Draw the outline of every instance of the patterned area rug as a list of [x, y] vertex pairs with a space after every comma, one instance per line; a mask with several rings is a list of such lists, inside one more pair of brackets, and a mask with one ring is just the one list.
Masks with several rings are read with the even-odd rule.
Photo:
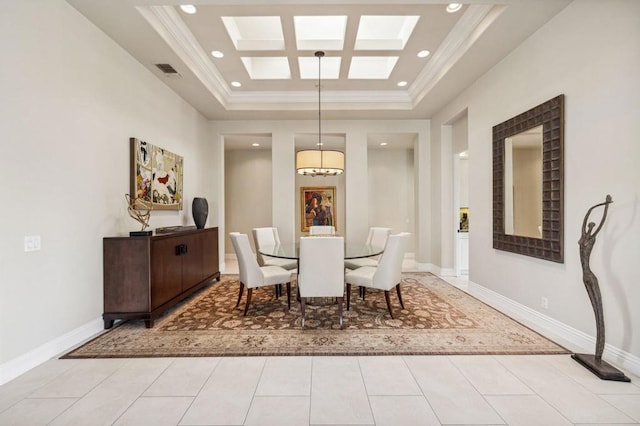
[[368, 289], [364, 302], [358, 295], [357, 287], [352, 290], [350, 311], [344, 311], [344, 329], [340, 330], [336, 304], [331, 300], [318, 299], [307, 305], [305, 329], [301, 328], [300, 306], [295, 300], [295, 283], [292, 283], [292, 304], [290, 312], [286, 308], [286, 293], [276, 300], [273, 286], [255, 289], [247, 316], [242, 316], [246, 295], [246, 290], [239, 307], [235, 308], [239, 286], [238, 276], [226, 274], [219, 283], [215, 283], [181, 303], [157, 320], [154, 328], [147, 329], [142, 320], [124, 322], [62, 357], [64, 358], [151, 357], [280, 355], [410, 355], [433, 354], [532, 354], [569, 353], [565, 349], [429, 273], [404, 273], [401, 286], [405, 309], [401, 309], [394, 291], [391, 296], [395, 319], [389, 316], [383, 292]]

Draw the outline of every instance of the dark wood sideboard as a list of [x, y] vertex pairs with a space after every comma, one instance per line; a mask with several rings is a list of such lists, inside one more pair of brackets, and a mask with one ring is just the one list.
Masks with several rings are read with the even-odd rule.
[[153, 327], [154, 320], [171, 307], [215, 279], [220, 281], [218, 239], [218, 227], [197, 229], [161, 235], [130, 237], [108, 237], [103, 239], [104, 325], [105, 329], [112, 328], [115, 319], [144, 319], [147, 327]]

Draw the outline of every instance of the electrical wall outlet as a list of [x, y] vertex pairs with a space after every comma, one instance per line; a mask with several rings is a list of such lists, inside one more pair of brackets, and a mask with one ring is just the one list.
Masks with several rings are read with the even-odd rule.
[[548, 309], [548, 298], [543, 296], [542, 298], [541, 296], [541, 307], [545, 309]]
[[41, 246], [41, 242], [39, 234], [34, 236], [25, 236], [24, 239], [24, 250], [25, 252], [36, 251], [40, 250]]

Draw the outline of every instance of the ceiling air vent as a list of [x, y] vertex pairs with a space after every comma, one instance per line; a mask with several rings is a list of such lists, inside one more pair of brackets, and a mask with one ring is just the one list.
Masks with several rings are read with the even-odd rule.
[[156, 67], [162, 71], [165, 75], [170, 76], [179, 76], [179, 73], [169, 64], [155, 64]]

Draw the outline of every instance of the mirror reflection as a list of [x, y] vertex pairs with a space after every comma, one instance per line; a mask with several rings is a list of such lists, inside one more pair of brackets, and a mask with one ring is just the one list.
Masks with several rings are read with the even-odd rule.
[[542, 184], [543, 178], [542, 174], [543, 168], [542, 157], [543, 135], [543, 126], [541, 125], [504, 139], [505, 151], [504, 157], [505, 161], [504, 187], [505, 213], [505, 233], [509, 235], [524, 236], [534, 238], [542, 238], [542, 217], [543, 205]]

